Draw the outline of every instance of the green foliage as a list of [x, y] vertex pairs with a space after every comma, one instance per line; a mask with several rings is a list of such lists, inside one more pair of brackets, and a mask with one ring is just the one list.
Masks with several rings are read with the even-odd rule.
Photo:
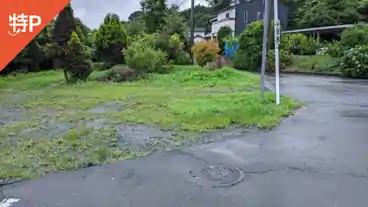
[[359, 78], [368, 77], [368, 45], [363, 46], [358, 45], [346, 51], [341, 61], [340, 67], [339, 67], [342, 74], [346, 77]]
[[287, 44], [291, 52], [296, 55], [311, 55], [316, 54], [317, 49], [321, 48], [320, 47], [316, 40], [311, 37], [307, 37], [306, 35], [299, 33], [295, 34], [285, 35], [285, 41], [287, 41]]
[[142, 34], [146, 31], [146, 26], [144, 22], [139, 20], [132, 20], [134, 21], [129, 21], [128, 23], [123, 26], [125, 26], [128, 37], [132, 37], [141, 35]]
[[352, 24], [357, 22], [362, 18], [358, 11], [358, 6], [354, 1], [348, 0], [307, 0], [302, 2], [299, 8], [297, 9], [295, 22], [299, 28], [307, 28], [327, 26], [335, 25]]
[[96, 55], [102, 60], [112, 66], [116, 64], [120, 64], [124, 63], [124, 58], [121, 52], [127, 45], [127, 34], [123, 26], [120, 21], [119, 17], [115, 14], [107, 14], [102, 25], [101, 25], [96, 33], [94, 38], [96, 47]]
[[246, 30], [241, 33], [239, 37], [239, 47], [235, 56], [233, 59], [233, 66], [238, 69], [255, 71], [259, 69], [261, 58], [263, 29], [263, 22], [259, 21], [248, 24]]
[[305, 55], [300, 56], [294, 55], [292, 57], [291, 55], [292, 61], [292, 65], [288, 68], [287, 69], [288, 71], [305, 72], [316, 72], [321, 73], [334, 74], [338, 75], [340, 74], [338, 70], [338, 69], [340, 62], [340, 58], [336, 58], [329, 55], [313, 55], [309, 56]]
[[212, 41], [202, 41], [192, 46], [191, 50], [198, 65], [202, 66], [202, 67], [206, 65], [209, 62], [213, 61], [217, 56], [220, 49], [216, 43]]
[[124, 51], [124, 53], [126, 56], [126, 60], [127, 64], [130, 68], [135, 69], [142, 70], [148, 72], [165, 72], [162, 70], [164, 70], [163, 66], [168, 63], [167, 62], [167, 54], [164, 52], [160, 50], [156, 50], [149, 44], [144, 40], [140, 40], [133, 43], [131, 44], [129, 48]]
[[86, 54], [83, 46], [76, 32], [76, 26], [73, 15], [73, 11], [69, 3], [60, 13], [56, 19], [53, 33], [54, 35], [53, 39], [56, 41], [57, 45], [54, 45], [55, 49], [55, 55], [58, 59], [57, 67], [63, 68], [65, 78], [67, 83], [74, 83], [78, 81], [86, 81], [88, 77], [92, 71], [91, 66], [86, 60]]
[[168, 59], [174, 62], [179, 58], [185, 58], [184, 53], [185, 55], [184, 48], [184, 44], [181, 40], [181, 39], [180, 35], [176, 34], [171, 35], [154, 33], [155, 34], [144, 34], [134, 39], [136, 40], [133, 41], [143, 41], [151, 47], [156, 50], [160, 50], [166, 53], [167, 53]]
[[344, 52], [344, 50], [339, 41], [333, 40], [335, 41], [330, 42], [327, 46], [328, 50], [327, 53], [333, 57], [339, 57], [343, 56]]
[[[195, 25], [197, 28], [204, 28], [208, 31], [210, 31], [211, 27], [210, 29], [211, 25], [207, 21], [213, 17], [213, 11], [212, 7], [209, 7], [201, 5], [196, 5], [194, 9], [194, 13]], [[187, 26], [190, 26], [190, 22], [191, 9], [189, 8], [182, 11], [180, 11], [180, 13], [185, 19]]]
[[185, 42], [188, 38], [189, 28], [184, 17], [177, 11], [171, 9], [165, 13], [164, 23], [160, 32], [166, 35], [170, 36], [176, 34], [179, 38], [181, 42]]
[[[279, 65], [280, 71], [284, 71], [286, 68], [292, 64], [292, 59], [290, 53], [287, 51], [280, 49], [279, 52]], [[267, 54], [267, 66], [266, 71], [269, 72], [275, 72], [275, 52], [274, 50], [270, 50]]]
[[343, 31], [342, 35], [341, 33], [341, 38], [340, 45], [347, 48], [352, 48], [356, 46], [357, 45], [368, 45], [368, 24], [364, 23], [362, 23], [350, 28], [349, 28]]
[[67, 81], [71, 83], [79, 81], [86, 81], [89, 75], [91, 74], [92, 70], [91, 65], [90, 63], [86, 61], [86, 54], [78, 36], [76, 32], [73, 32], [67, 44], [66, 50], [65, 51], [65, 55], [63, 68], [66, 73], [65, 75], [68, 76]]
[[154, 33], [162, 30], [165, 20], [165, 15], [168, 9], [166, 0], [142, 0], [140, 1], [141, 7], [141, 11], [143, 12], [142, 17], [142, 19], [147, 27], [147, 32], [150, 33]]
[[174, 63], [172, 64], [179, 65], [187, 65], [191, 64], [191, 61], [190, 56], [187, 52], [183, 51], [181, 51], [176, 53], [175, 58], [172, 62]]
[[53, 28], [53, 39], [58, 45], [62, 47], [63, 46], [67, 43], [69, 39], [71, 34], [76, 31], [76, 25], [73, 14], [73, 11], [70, 4], [68, 4], [58, 15], [55, 21], [55, 24]]
[[231, 28], [227, 26], [224, 26], [220, 28], [217, 35], [218, 37], [219, 46], [222, 52], [223, 50], [224, 52], [225, 46], [226, 38], [229, 38], [227, 37], [232, 36], [233, 32]]
[[138, 19], [140, 19], [140, 18], [143, 14], [143, 12], [141, 11], [136, 11], [132, 13], [131, 13], [128, 18], [129, 21], [134, 21]]

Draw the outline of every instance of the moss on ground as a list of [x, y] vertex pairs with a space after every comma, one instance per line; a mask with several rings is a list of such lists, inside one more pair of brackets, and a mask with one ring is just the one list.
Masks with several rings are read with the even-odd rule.
[[[62, 71], [54, 71], [0, 79], [0, 91], [2, 95], [1, 105], [13, 109], [23, 116], [17, 118], [14, 122], [10, 122], [0, 114], [0, 120], [6, 123], [0, 130], [0, 178], [31, 178], [40, 176], [46, 173], [62, 170], [69, 170], [87, 166], [107, 163], [115, 161], [144, 155], [150, 153], [133, 151], [118, 143], [119, 136], [113, 126], [126, 123], [143, 124], [173, 130], [172, 134], [178, 145], [188, 139], [194, 140], [199, 138], [198, 133], [214, 129], [225, 128], [231, 125], [254, 126], [264, 129], [276, 126], [282, 118], [289, 115], [300, 106], [299, 102], [287, 97], [282, 97], [281, 106], [276, 106], [273, 93], [266, 93], [264, 101], [259, 98], [259, 79], [256, 75], [227, 68], [215, 71], [206, 71], [201, 68], [190, 66], [175, 66], [173, 72], [169, 74], [152, 74], [145, 79], [130, 83], [105, 83], [90, 81], [86, 83], [66, 86], [63, 82]], [[74, 123], [75, 125], [63, 134], [27, 133], [51, 123]], [[95, 127], [88, 127], [86, 123], [95, 121], [103, 118], [107, 122]], [[76, 125], [81, 122], [85, 123]]]

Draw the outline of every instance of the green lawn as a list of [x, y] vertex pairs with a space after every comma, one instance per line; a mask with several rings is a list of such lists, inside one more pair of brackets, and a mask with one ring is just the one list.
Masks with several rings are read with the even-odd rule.
[[333, 74], [339, 75], [340, 73], [338, 69], [339, 65], [339, 58], [335, 58], [328, 55], [310, 55], [312, 56], [305, 55], [301, 56], [296, 55], [292, 56], [292, 65], [286, 69], [286, 71], [295, 72], [305, 72], [318, 73]]
[[[197, 140], [201, 132], [216, 129], [225, 128], [231, 125], [254, 126], [264, 129], [276, 126], [282, 118], [289, 115], [300, 106], [298, 102], [287, 97], [282, 97], [280, 106], [276, 106], [273, 93], [267, 92], [263, 101], [259, 98], [259, 80], [258, 76], [228, 68], [215, 71], [206, 71], [200, 68], [191, 66], [174, 66], [174, 72], [167, 74], [152, 74], [145, 79], [130, 83], [103, 83], [92, 81], [93, 77], [99, 76], [101, 72], [93, 73], [87, 83], [66, 86], [63, 82], [63, 75], [61, 71], [54, 71], [0, 79], [1, 106], [11, 114], [12, 119], [0, 112], [0, 120], [6, 123], [0, 128], [0, 178], [34, 178], [54, 171], [76, 169], [82, 167], [107, 163], [149, 154], [151, 150], [135, 151], [121, 144], [121, 136], [114, 126], [128, 124], [141, 124], [172, 131], [172, 140], [179, 146], [187, 139]], [[53, 131], [55, 127], [60, 127], [66, 125], [71, 125], [64, 133], [58, 134]], [[95, 124], [99, 121], [103, 119], [103, 123]]]

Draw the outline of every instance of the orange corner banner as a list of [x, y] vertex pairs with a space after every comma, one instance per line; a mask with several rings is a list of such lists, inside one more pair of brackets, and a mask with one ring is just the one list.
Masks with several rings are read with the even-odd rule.
[[18, 53], [22, 51], [35, 36], [41, 32], [51, 20], [55, 18], [57, 15], [71, 0], [56, 0], [52, 1], [48, 0], [2, 0], [0, 6], [0, 73], [12, 59], [16, 57]]

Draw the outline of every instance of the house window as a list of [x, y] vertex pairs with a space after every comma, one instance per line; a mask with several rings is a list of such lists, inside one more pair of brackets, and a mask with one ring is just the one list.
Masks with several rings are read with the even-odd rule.
[[248, 23], [248, 11], [245, 11], [244, 14], [244, 22], [247, 23]]
[[230, 12], [226, 13], [226, 18], [230, 18], [230, 13], [228, 13]]
[[257, 12], [257, 20], [261, 20], [262, 16], [261, 17], [261, 12]]

